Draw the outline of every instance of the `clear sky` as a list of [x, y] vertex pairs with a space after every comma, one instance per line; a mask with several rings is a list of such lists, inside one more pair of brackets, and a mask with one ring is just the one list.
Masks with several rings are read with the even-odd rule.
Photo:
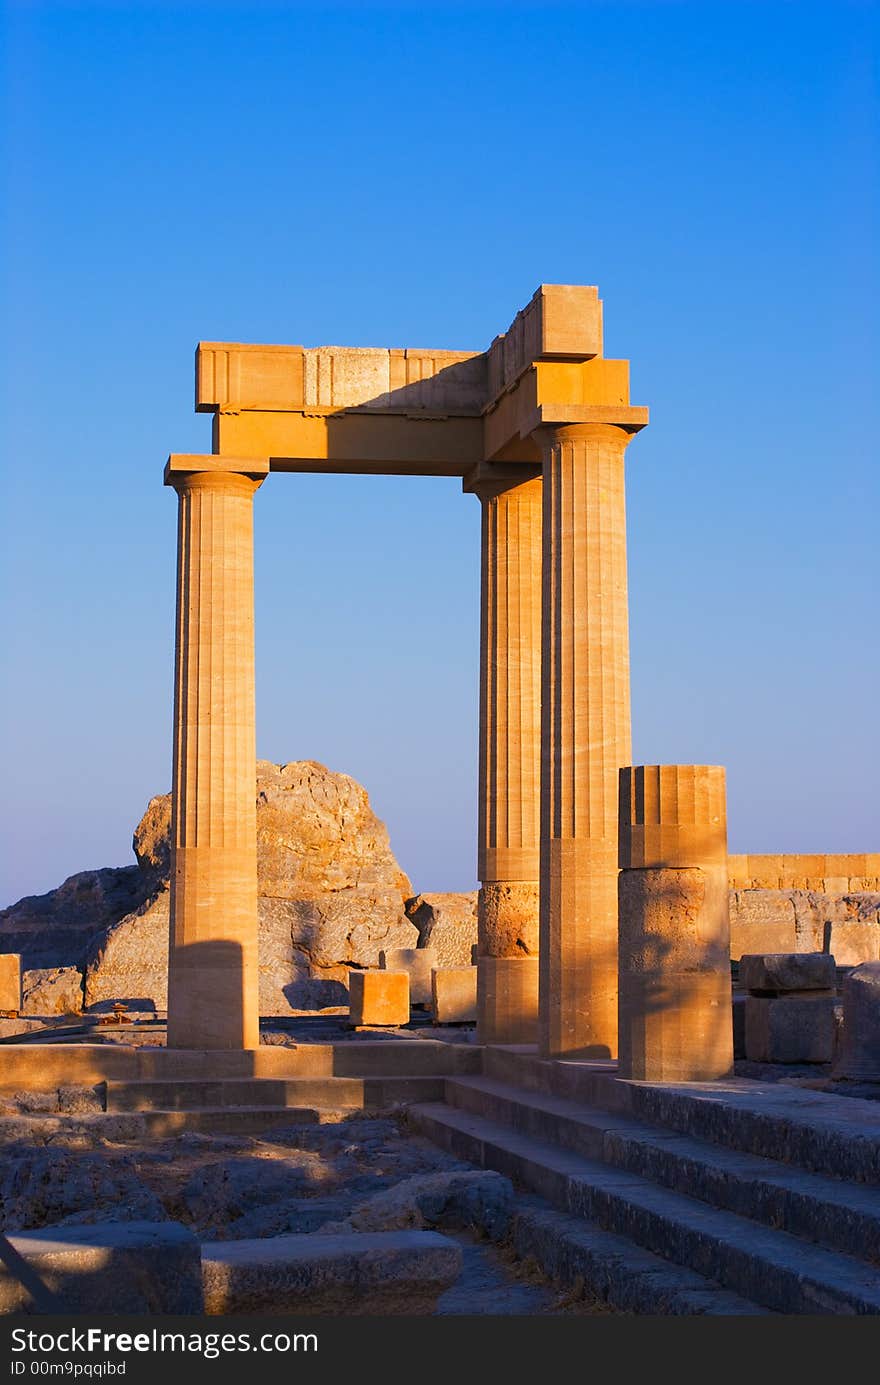
[[[210, 451], [210, 419], [192, 414], [193, 348], [198, 339], [483, 349], [542, 281], [598, 284], [605, 303], [606, 353], [632, 359], [632, 402], [650, 405], [652, 422], [627, 452], [634, 760], [726, 764], [732, 851], [878, 850], [877, 165], [876, 6], [854, 3], [368, 4], [39, 4], [5, 9], [3, 503], [2, 905], [84, 868], [130, 862], [130, 834], [150, 795], [169, 788], [176, 497], [161, 484], [168, 451]], [[313, 757], [365, 783], [416, 889], [474, 887], [479, 505], [454, 480], [274, 476], [256, 496], [258, 754], [279, 761]]]

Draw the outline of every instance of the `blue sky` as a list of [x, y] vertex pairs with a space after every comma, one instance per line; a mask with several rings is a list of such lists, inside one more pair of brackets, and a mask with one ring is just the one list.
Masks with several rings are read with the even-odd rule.
[[[176, 498], [160, 482], [167, 452], [209, 450], [209, 419], [192, 414], [193, 348], [198, 339], [483, 349], [541, 282], [598, 283], [605, 305], [607, 354], [630, 357], [633, 401], [650, 405], [653, 421], [628, 452], [629, 553], [635, 761], [724, 763], [728, 768], [730, 847], [740, 852], [878, 850], [877, 317], [877, 6], [855, 3], [696, 3], [245, 5], [211, 4], [11, 4], [4, 9], [3, 296], [3, 841], [0, 904], [52, 887], [75, 870], [130, 861], [130, 833], [149, 797], [169, 788]], [[417, 889], [466, 889], [474, 886], [479, 507], [453, 480], [274, 476], [256, 497], [258, 754], [278, 761], [313, 757], [364, 782]]]

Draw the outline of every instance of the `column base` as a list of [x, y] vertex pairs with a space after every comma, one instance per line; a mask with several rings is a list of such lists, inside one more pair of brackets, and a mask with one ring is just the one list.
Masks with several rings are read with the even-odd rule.
[[617, 869], [616, 842], [611, 839], [550, 839], [542, 859], [541, 997], [540, 1050], [543, 1058], [612, 1059], [617, 1055], [618, 988]]
[[242, 945], [233, 941], [216, 940], [176, 946], [172, 951], [169, 984], [167, 1045], [171, 1048], [206, 1050], [243, 1050], [259, 1048], [259, 1015], [256, 1000], [256, 971], [244, 962]]
[[733, 1027], [730, 973], [680, 972], [649, 976], [635, 974], [621, 975], [619, 1077], [640, 1081], [661, 1082], [708, 1082], [729, 1076], [733, 1069]]
[[535, 1044], [538, 1036], [538, 996], [539, 970], [537, 957], [508, 958], [504, 957], [482, 956], [477, 958], [478, 976], [478, 1016], [477, 1039], [480, 1044]]

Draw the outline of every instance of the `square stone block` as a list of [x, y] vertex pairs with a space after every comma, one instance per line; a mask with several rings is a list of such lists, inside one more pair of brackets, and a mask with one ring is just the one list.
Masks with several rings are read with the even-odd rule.
[[728, 873], [729, 885], [731, 890], [746, 888], [749, 879], [748, 866], [748, 856], [743, 854], [728, 854]]
[[845, 876], [825, 876], [822, 881], [822, 892], [829, 895], [845, 895], [849, 889], [849, 877]]
[[410, 1016], [409, 975], [404, 971], [370, 970], [366, 971], [353, 971], [349, 972], [350, 1026], [394, 1026], [408, 1024]]
[[851, 875], [861, 874], [866, 883], [866, 888], [872, 891], [876, 891], [880, 885], [880, 853], [866, 853], [864, 857], [864, 864], [861, 872], [851, 872]]
[[18, 1013], [21, 1008], [21, 959], [19, 954], [0, 954], [0, 1011], [11, 1011]]
[[539, 965], [537, 957], [500, 958], [491, 956], [480, 956], [477, 961], [478, 985], [478, 1041], [482, 1044], [536, 1044], [538, 1037], [538, 1001]]
[[783, 857], [779, 855], [772, 855], [764, 854], [754, 855], [750, 854], [748, 858], [750, 883], [752, 888], [769, 889], [775, 890], [781, 888], [780, 883], [783, 876]]
[[825, 875], [833, 877], [844, 877], [848, 878], [856, 874], [861, 874], [866, 858], [864, 854], [840, 853], [833, 853], [825, 855]]
[[870, 921], [855, 920], [839, 922], [826, 921], [824, 928], [824, 945], [837, 966], [857, 966], [863, 963], [880, 960], [880, 924]]
[[835, 1029], [834, 996], [818, 994], [812, 995], [786, 996], [774, 998], [747, 996], [746, 1001], [745, 1034], [746, 1059], [757, 1062], [788, 1063], [827, 1063], [832, 1061]]
[[654, 975], [621, 973], [619, 1004], [619, 1074], [623, 1077], [641, 1081], [671, 1082], [710, 1081], [729, 1075], [733, 1062], [733, 1023], [730, 975], [716, 972], [682, 972]]
[[[57, 1226], [11, 1235], [11, 1244], [36, 1272], [49, 1290], [61, 1299], [61, 1312], [84, 1314], [201, 1314], [203, 1310], [202, 1269], [200, 1244], [190, 1230], [177, 1223], [126, 1222], [67, 1227]], [[37, 1308], [24, 1286], [5, 1265], [0, 1265], [0, 1313], [34, 1313]]]
[[406, 972], [409, 978], [410, 1004], [430, 1006], [432, 1002], [432, 984], [431, 977], [433, 969], [437, 967], [439, 959], [434, 948], [428, 946], [423, 948], [403, 949], [394, 949], [380, 952], [379, 959], [380, 969], [391, 971]]
[[787, 952], [742, 955], [739, 967], [739, 981], [741, 986], [750, 991], [759, 992], [777, 992], [819, 990], [833, 990], [836, 983], [836, 967], [834, 958], [823, 952], [804, 953]]
[[439, 1024], [473, 1022], [477, 1021], [477, 987], [478, 973], [475, 967], [460, 968], [437, 968], [432, 971], [432, 1009], [435, 1022]]
[[791, 855], [785, 854], [782, 859], [781, 889], [815, 889], [825, 873], [825, 856], [817, 854], [801, 854]]

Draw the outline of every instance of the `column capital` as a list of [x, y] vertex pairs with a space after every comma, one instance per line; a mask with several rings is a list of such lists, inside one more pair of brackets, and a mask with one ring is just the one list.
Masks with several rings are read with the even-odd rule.
[[634, 432], [631, 426], [615, 421], [602, 422], [594, 421], [543, 421], [533, 429], [531, 436], [542, 450], [559, 443], [581, 443], [600, 442], [606, 445], [617, 445], [622, 452], [632, 440]]
[[464, 474], [462, 481], [462, 493], [476, 494], [481, 500], [488, 499], [532, 481], [541, 479], [541, 465], [524, 463], [496, 463], [481, 461]]
[[178, 489], [201, 485], [221, 487], [228, 482], [231, 488], [240, 488], [241, 484], [252, 481], [254, 491], [267, 476], [270, 470], [268, 458], [244, 458], [211, 454], [169, 454], [164, 470], [164, 484]]

